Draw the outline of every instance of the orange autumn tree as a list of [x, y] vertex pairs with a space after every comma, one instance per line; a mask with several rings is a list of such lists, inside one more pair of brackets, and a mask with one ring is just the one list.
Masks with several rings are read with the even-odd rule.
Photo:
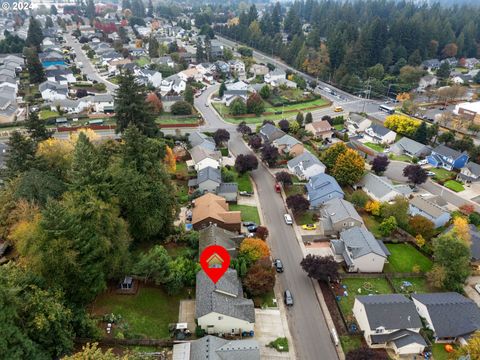
[[336, 180], [342, 185], [352, 185], [358, 182], [362, 177], [364, 173], [365, 167], [365, 162], [362, 156], [356, 151], [352, 149], [347, 149], [344, 153], [340, 154], [337, 159], [332, 173]]
[[268, 246], [266, 242], [260, 239], [254, 238], [248, 238], [243, 240], [241, 244], [239, 253], [247, 258], [250, 263], [253, 263], [258, 260], [262, 258], [270, 256], [270, 251]]
[[471, 238], [470, 227], [467, 219], [461, 216], [459, 216], [454, 219], [453, 224], [453, 231], [457, 237], [465, 243], [470, 244], [471, 240]]
[[159, 114], [161, 113], [163, 109], [163, 105], [161, 100], [160, 99], [154, 92], [150, 92], [147, 96], [146, 98], [146, 102], [150, 104], [152, 107], [155, 113]]
[[176, 169], [176, 158], [174, 154], [172, 149], [167, 145], [166, 148], [166, 154], [164, 159], [167, 169], [169, 173], [175, 173]]

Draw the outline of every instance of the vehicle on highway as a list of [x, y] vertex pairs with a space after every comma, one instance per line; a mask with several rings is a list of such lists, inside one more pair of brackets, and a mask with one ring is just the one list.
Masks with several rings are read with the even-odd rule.
[[243, 222], [243, 226], [248, 227], [254, 225], [258, 225], [254, 222], [248, 221], [244, 221], [246, 222]]
[[479, 283], [475, 285], [475, 289], [480, 295], [480, 283]]
[[282, 192], [281, 191], [281, 187], [280, 183], [276, 182], [278, 183], [275, 183], [275, 191], [278, 193]]
[[284, 293], [284, 301], [286, 306], [293, 306], [294, 302], [293, 297], [290, 291], [287, 288]]
[[258, 227], [257, 225], [251, 225], [247, 227], [247, 230], [251, 233], [255, 233], [257, 231]]
[[343, 107], [339, 106], [336, 106], [334, 110], [334, 112], [343, 112]]
[[388, 106], [384, 105], [380, 105], [379, 108], [379, 110], [383, 111], [389, 114], [393, 114], [395, 112], [395, 108]]
[[330, 88], [326, 87], [324, 87], [323, 90], [328, 93], [332, 93], [332, 90]]
[[239, 193], [240, 196], [244, 196], [249, 197], [253, 196], [253, 192], [241, 191]]
[[435, 173], [431, 171], [427, 171], [426, 174], [427, 172], [427, 176], [435, 176]]
[[289, 225], [293, 225], [293, 221], [291, 216], [288, 214], [284, 214], [284, 219], [286, 224]]
[[304, 224], [303, 226], [302, 224], [302, 229], [307, 230], [315, 230], [317, 229], [317, 225], [315, 224]]
[[283, 265], [280, 259], [274, 259], [273, 264], [275, 268], [277, 273], [283, 273], [284, 269]]

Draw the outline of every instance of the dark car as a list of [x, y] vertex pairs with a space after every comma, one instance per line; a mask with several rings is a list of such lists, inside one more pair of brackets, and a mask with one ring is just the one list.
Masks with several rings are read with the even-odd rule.
[[253, 196], [253, 192], [241, 191], [240, 190], [239, 195], [248, 197]]
[[243, 222], [243, 226], [248, 227], [254, 225], [256, 226], [256, 223], [249, 221], [245, 221], [247, 222]]
[[251, 233], [253, 233], [257, 231], [258, 227], [257, 225], [249, 225], [251, 226], [247, 226], [247, 230]]
[[290, 291], [289, 290], [285, 290], [284, 295], [284, 301], [286, 306], [293, 306], [294, 302], [293, 297]]
[[279, 273], [283, 273], [284, 270], [283, 265], [280, 259], [275, 259], [273, 262], [273, 264], [278, 274]]

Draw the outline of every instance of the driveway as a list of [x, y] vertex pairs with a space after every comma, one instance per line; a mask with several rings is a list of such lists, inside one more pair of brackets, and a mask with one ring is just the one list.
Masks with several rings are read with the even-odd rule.
[[280, 310], [278, 309], [255, 309], [255, 317], [256, 321], [254, 330], [255, 334], [255, 338], [260, 344], [260, 349], [261, 359], [265, 360], [286, 359], [290, 359], [292, 355], [288, 352], [279, 352], [272, 348], [266, 347], [270, 342], [280, 337], [286, 337], [283, 327]]
[[467, 279], [467, 284], [464, 288], [466, 295], [471, 299], [476, 302], [477, 305], [480, 306], [480, 295], [474, 288], [475, 285], [480, 283], [480, 276], [472, 276]]
[[195, 319], [195, 300], [182, 300], [180, 301], [178, 322], [181, 323], [187, 323], [187, 327], [193, 334], [195, 331], [196, 326]]

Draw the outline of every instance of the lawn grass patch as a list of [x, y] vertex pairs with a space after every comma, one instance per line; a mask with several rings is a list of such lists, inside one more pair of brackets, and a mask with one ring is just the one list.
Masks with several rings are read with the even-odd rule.
[[390, 154], [389, 157], [392, 160], [397, 161], [401, 161], [411, 163], [412, 158], [406, 155], [398, 155]]
[[345, 354], [353, 350], [355, 350], [361, 347], [362, 345], [362, 337], [359, 335], [343, 335], [339, 337], [340, 341], [343, 351]]
[[59, 115], [60, 114], [56, 111], [52, 111], [48, 109], [44, 109], [39, 112], [39, 119], [41, 120], [45, 120], [58, 117]]
[[367, 213], [362, 213], [361, 215], [365, 225], [368, 230], [377, 238], [381, 238], [382, 236], [381, 232], [379, 230], [380, 222], [373, 216]]
[[342, 280], [342, 284], [346, 285], [348, 296], [342, 296], [339, 302], [340, 308], [344, 316], [347, 321], [353, 321], [353, 315], [352, 311], [355, 299], [355, 297], [359, 295], [380, 294], [390, 294], [394, 292], [385, 278], [347, 278]]
[[156, 118], [155, 122], [158, 124], [162, 125], [181, 124], [189, 124], [196, 125], [198, 122], [198, 118], [197, 116], [185, 117], [177, 118], [173, 116], [160, 116]]
[[238, 190], [241, 191], [253, 192], [253, 186], [250, 177], [249, 173], [248, 172], [243, 174], [238, 174], [235, 180], [236, 183], [237, 181], [238, 186]]
[[449, 358], [449, 352], [448, 354], [445, 350], [445, 345], [447, 344], [432, 344], [432, 350], [433, 358], [436, 360], [448, 360]]
[[391, 254], [388, 258], [389, 263], [385, 265], [384, 272], [398, 272], [403, 273], [412, 272], [415, 265], [417, 265], [420, 267], [420, 271], [424, 273], [430, 271], [433, 265], [432, 261], [412, 246], [408, 244], [385, 244]]
[[285, 193], [287, 197], [293, 195], [301, 194], [302, 196], [305, 192], [305, 186], [303, 185], [299, 185], [295, 184], [297, 185], [293, 185], [285, 186], [284, 189]]
[[377, 152], [382, 153], [383, 153], [384, 149], [385, 149], [384, 146], [370, 142], [366, 142], [362, 144], [372, 149]]
[[[428, 293], [434, 291], [429, 285], [426, 278], [422, 277], [418, 278], [406, 277], [404, 278], [392, 278], [391, 280], [397, 293], [407, 294], [416, 293]], [[409, 282], [412, 286], [403, 286], [405, 282]]]
[[297, 224], [298, 225], [311, 224], [315, 223], [314, 218], [315, 212], [311, 211], [307, 211], [301, 215], [297, 216], [295, 216], [295, 221]]
[[289, 347], [287, 338], [283, 337], [282, 338], [278, 338], [275, 340], [269, 343], [268, 346], [273, 348], [280, 352], [287, 352], [289, 351]]
[[455, 178], [456, 174], [454, 172], [441, 168], [432, 168], [428, 170], [436, 174], [433, 177], [434, 180], [443, 181], [447, 181], [447, 180]]
[[253, 206], [245, 205], [232, 204], [228, 207], [230, 211], [241, 211], [241, 216], [242, 222], [248, 221], [251, 222], [255, 222], [256, 224], [260, 224], [260, 218], [259, 216], [257, 207]]
[[220, 148], [221, 155], [225, 157], [228, 157], [229, 153], [229, 152], [228, 148]]
[[173, 295], [168, 295], [163, 289], [154, 287], [145, 287], [141, 286], [136, 295], [119, 295], [111, 292], [107, 292], [97, 297], [94, 304], [94, 314], [99, 315], [110, 314], [121, 315], [128, 325], [131, 333], [140, 338], [165, 339], [169, 337], [168, 324], [177, 322], [178, 318], [179, 303], [182, 298], [186, 298], [185, 294]]
[[143, 67], [150, 64], [150, 59], [146, 57], [142, 57], [135, 61], [136, 63], [139, 67]]
[[275, 295], [273, 289], [272, 290], [265, 294], [260, 296], [253, 297], [253, 302], [254, 300], [255, 307], [259, 308], [270, 307], [277, 307], [277, 305], [273, 300], [275, 299]]
[[449, 180], [444, 183], [444, 186], [451, 190], [455, 192], [460, 192], [464, 190], [465, 190], [464, 185], [460, 183], [457, 181], [453, 180]]
[[340, 131], [344, 129], [344, 127], [345, 129], [344, 124], [336, 124], [338, 125], [333, 125], [334, 128], [338, 131]]

